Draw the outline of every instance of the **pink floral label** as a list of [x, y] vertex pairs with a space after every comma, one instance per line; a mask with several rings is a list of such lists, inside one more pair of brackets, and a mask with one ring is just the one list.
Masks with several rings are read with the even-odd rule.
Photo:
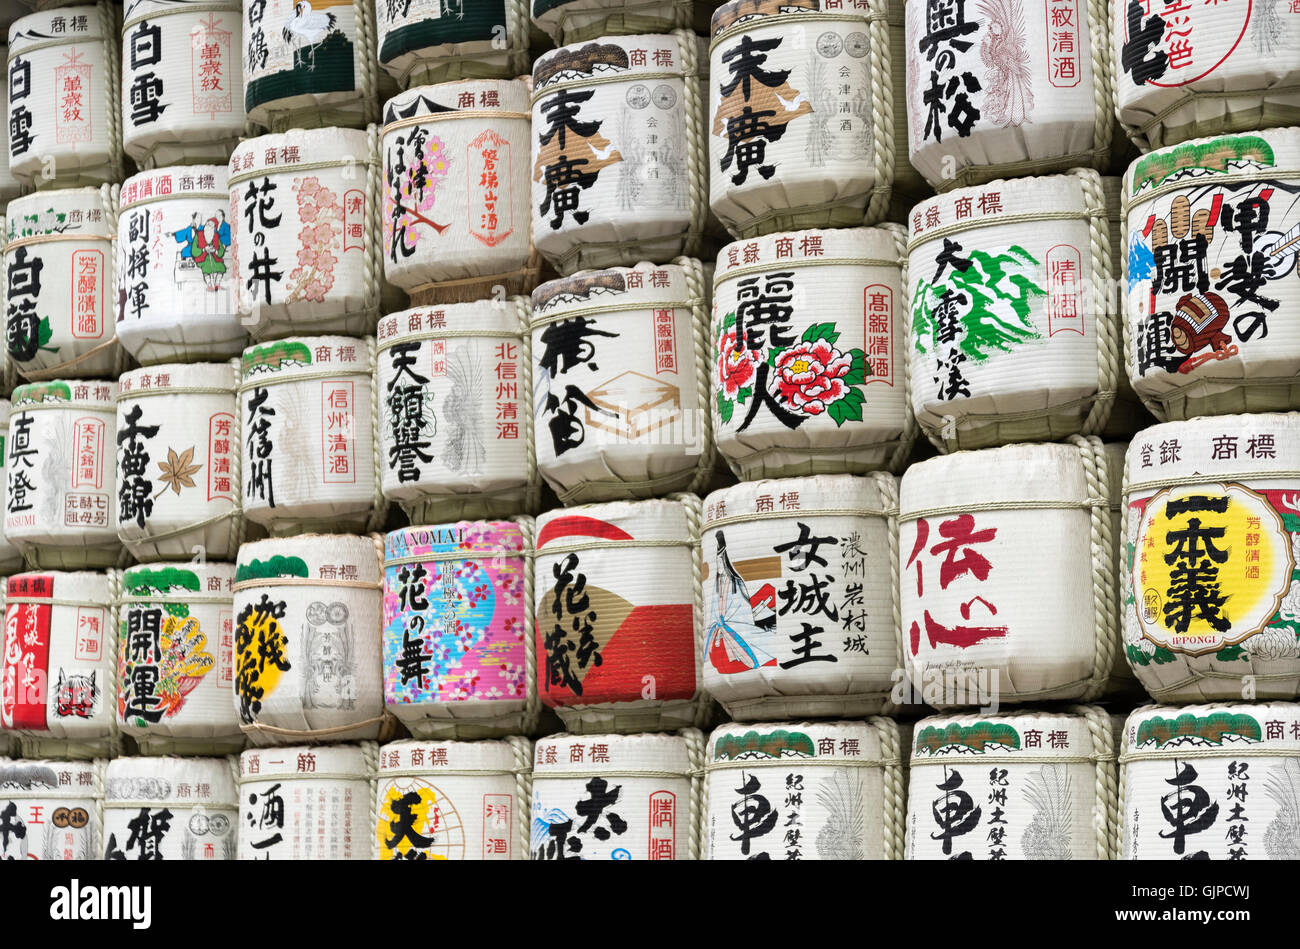
[[525, 663], [524, 547], [521, 529], [511, 522], [462, 522], [434, 527], [406, 528], [387, 536], [384, 590], [384, 666], [385, 700], [388, 705], [525, 699]]

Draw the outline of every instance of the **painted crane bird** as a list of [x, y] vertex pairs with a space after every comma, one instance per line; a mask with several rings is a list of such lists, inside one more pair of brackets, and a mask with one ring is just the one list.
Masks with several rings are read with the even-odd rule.
[[309, 0], [299, 0], [294, 5], [294, 14], [285, 24], [282, 34], [286, 42], [297, 49], [314, 46], [324, 40], [336, 27], [336, 16], [332, 13], [313, 11]]

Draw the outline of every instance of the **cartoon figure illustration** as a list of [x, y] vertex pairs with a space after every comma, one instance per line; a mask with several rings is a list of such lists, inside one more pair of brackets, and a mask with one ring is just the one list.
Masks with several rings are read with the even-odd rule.
[[717, 550], [713, 566], [713, 592], [714, 604], [712, 615], [716, 617], [709, 631], [707, 651], [711, 663], [719, 673], [730, 674], [777, 665], [777, 659], [758, 645], [761, 641], [774, 650], [773, 634], [777, 618], [773, 608], [776, 592], [767, 584], [752, 598], [744, 580], [729, 558], [724, 534], [719, 530], [716, 538]]
[[[1229, 309], [1222, 297], [1212, 292], [1199, 293], [1194, 291], [1183, 295], [1178, 302], [1170, 324], [1170, 337], [1177, 351], [1189, 357], [1178, 368], [1179, 373], [1186, 374], [1208, 361], [1226, 359], [1238, 354], [1238, 348], [1223, 330], [1229, 319]], [[1212, 350], [1199, 356], [1194, 355], [1208, 346]]]
[[72, 717], [89, 718], [94, 714], [99, 692], [96, 681], [97, 672], [93, 671], [88, 675], [66, 675], [64, 669], [60, 666], [57, 683], [56, 704], [56, 714], [61, 717]]
[[217, 216], [202, 221], [198, 212], [192, 214], [189, 226], [173, 233], [174, 240], [181, 246], [180, 253], [182, 261], [192, 261], [201, 272], [207, 289], [214, 292], [219, 290], [227, 269], [224, 258], [230, 245], [231, 230], [224, 211], [218, 209]]

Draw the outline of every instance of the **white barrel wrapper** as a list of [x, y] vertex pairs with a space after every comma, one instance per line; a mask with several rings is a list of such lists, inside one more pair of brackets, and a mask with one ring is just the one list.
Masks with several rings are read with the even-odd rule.
[[131, 555], [143, 562], [191, 557], [198, 546], [206, 559], [232, 560], [244, 533], [240, 508], [240, 437], [235, 392], [238, 363], [233, 359], [223, 363], [157, 365], [125, 373], [119, 380], [116, 449], [119, 536]]
[[886, 707], [899, 661], [897, 623], [897, 483], [891, 474], [875, 473], [865, 478], [843, 475], [742, 483], [705, 497], [702, 534], [705, 640], [702, 683], [733, 719], [743, 721], [765, 718], [854, 717], [879, 713]]
[[117, 532], [119, 499], [115, 474], [116, 382], [69, 380], [21, 385], [13, 392], [6, 473], [8, 490], [3, 534], [34, 566], [63, 567], [112, 566], [124, 555]]
[[697, 260], [679, 257], [674, 263], [583, 272], [544, 284], [533, 292], [531, 325], [537, 468], [564, 504], [658, 496], [677, 490], [698, 491], [712, 472], [714, 457], [708, 405], [708, 371], [705, 364], [708, 284], [703, 268]]
[[556, 44], [573, 43], [604, 37], [636, 33], [661, 32], [690, 26], [697, 10], [705, 12], [712, 4], [695, 0], [529, 0], [533, 24], [548, 35]]
[[123, 176], [120, 102], [118, 96], [120, 72], [120, 49], [115, 6], [105, 0], [95, 5], [78, 6], [21, 17], [10, 26], [7, 69], [9, 93], [7, 122], [10, 172], [21, 181], [39, 188], [62, 188], [119, 181]]
[[539, 482], [533, 445], [533, 390], [530, 380], [529, 341], [525, 334], [530, 302], [524, 297], [501, 301], [491, 300], [417, 308], [386, 316], [378, 323], [376, 380], [380, 405], [379, 452], [384, 498], [400, 503], [414, 525], [463, 518], [502, 517], [537, 509]]
[[284, 744], [294, 740], [351, 740], [375, 738], [379, 733], [382, 715], [380, 562], [376, 539], [371, 537], [306, 535], [247, 543], [240, 548], [234, 587], [234, 700], [243, 728], [255, 745]]
[[412, 89], [386, 103], [382, 135], [383, 187], [383, 261], [386, 280], [410, 293], [416, 303], [443, 303], [500, 296], [493, 286], [504, 285], [508, 293], [528, 292], [536, 282], [538, 266], [532, 251], [529, 171], [531, 111], [527, 79], [457, 81]]
[[1123, 595], [1124, 651], [1139, 681], [1156, 700], [1169, 703], [1239, 699], [1248, 683], [1253, 698], [1291, 700], [1300, 694], [1300, 472], [1300, 413], [1209, 417], [1154, 426], [1139, 433], [1129, 445], [1126, 468]]
[[526, 739], [514, 738], [503, 741], [398, 741], [380, 747], [376, 798], [378, 855], [380, 860], [525, 860], [529, 858], [532, 746]]
[[1119, 825], [1115, 859], [1173, 860], [1186, 859], [1235, 860], [1300, 860], [1300, 823], [1296, 806], [1300, 793], [1300, 706], [1288, 702], [1231, 704], [1140, 707], [1128, 716], [1121, 759]]
[[538, 58], [533, 67], [532, 192], [533, 239], [538, 249], [563, 276], [587, 268], [634, 264], [639, 260], [665, 262], [680, 255], [696, 256], [707, 213], [707, 156], [703, 133], [703, 92], [699, 75], [703, 43], [693, 34], [683, 31], [661, 35], [615, 36], [551, 51]]
[[1068, 444], [1019, 445], [933, 458], [909, 467], [900, 485], [899, 543], [902, 649], [915, 700], [940, 708], [968, 705], [987, 706], [992, 697], [1003, 703], [1098, 698], [1112, 674], [1119, 636], [1115, 614], [1114, 559], [1106, 453], [1098, 439], [1075, 438]]
[[714, 284], [711, 362], [714, 422], [719, 450], [742, 479], [898, 469], [909, 454], [915, 437], [915, 422], [911, 414], [906, 300], [903, 294], [904, 232], [897, 224], [877, 228], [827, 229], [769, 235], [726, 245], [718, 256]]
[[381, 232], [378, 203], [381, 174], [377, 156], [378, 132], [331, 128], [302, 130], [244, 140], [233, 152], [229, 167], [229, 219], [232, 223], [233, 284], [242, 320], [256, 339], [275, 339], [297, 332], [362, 334], [371, 332], [386, 300], [379, 255]]
[[905, 144], [900, 157], [894, 138], [890, 41], [884, 0], [846, 4], [835, 0], [732, 0], [713, 13], [710, 49], [708, 135], [711, 209], [736, 238], [813, 227], [852, 226], [882, 220], [889, 206], [895, 161], [907, 162]]
[[921, 203], [912, 211], [909, 249], [909, 284], [913, 406], [922, 429], [945, 450], [1097, 434], [1106, 427], [1117, 394], [1122, 346], [1113, 292], [1109, 232], [1100, 175], [1082, 168], [1067, 175], [1000, 181], [950, 192]]
[[118, 750], [119, 744], [115, 725], [117, 636], [115, 599], [120, 590], [120, 576], [115, 572], [51, 572], [17, 574], [8, 578], [0, 702], [0, 728], [19, 735], [25, 757], [55, 754], [61, 757], [99, 757]]
[[244, 516], [276, 534], [290, 534], [309, 529], [332, 532], [374, 529], [383, 523], [385, 505], [376, 468], [374, 425], [377, 407], [374, 401], [374, 339], [326, 336], [288, 339], [249, 347], [242, 358], [240, 390]]
[[370, 0], [319, 0], [314, 4], [301, 0], [243, 0], [243, 46], [242, 69], [245, 108], [250, 121], [277, 133], [292, 128], [340, 126], [358, 128], [378, 118], [379, 104], [395, 84], [377, 68], [375, 41], [375, 3]]
[[[9, 151], [7, 133], [0, 142], [3, 146], [0, 150], [0, 206], [21, 194], [24, 189], [24, 185], [13, 173], [9, 166]], [[7, 79], [0, 91], [0, 105], [4, 106], [4, 114], [7, 124], [8, 116], [8, 84]], [[0, 42], [0, 58], [7, 62], [8, 46]], [[4, 238], [0, 237], [0, 246]]]
[[529, 0], [401, 0], [376, 3], [379, 65], [404, 88], [459, 79], [506, 78], [528, 73], [530, 49]]
[[710, 704], [698, 681], [702, 656], [702, 612], [699, 552], [700, 501], [691, 495], [678, 495], [671, 499], [605, 503], [551, 511], [537, 518], [534, 581], [538, 691], [542, 704], [555, 710], [570, 731], [657, 731], [699, 724]]
[[385, 537], [383, 639], [384, 694], [386, 706], [416, 737], [468, 739], [530, 733], [535, 729], [539, 712], [534, 641], [530, 641], [533, 613], [531, 600], [533, 529], [531, 518], [523, 517], [517, 521], [461, 522], [393, 531]]
[[244, 133], [246, 120], [241, 60], [244, 49], [240, 0], [127, 0], [123, 16], [121, 106], [124, 148], [140, 168], [201, 162], [224, 163]]
[[117, 718], [119, 729], [132, 737], [142, 754], [213, 754], [239, 752], [245, 744], [233, 698], [234, 662], [233, 564], [210, 561], [205, 563], [181, 562], [132, 566], [123, 573], [117, 664], [118, 688]]
[[6, 345], [11, 362], [26, 378], [36, 379], [67, 375], [116, 378], [124, 367], [124, 355], [114, 338], [116, 238], [117, 190], [106, 186], [36, 193], [10, 202], [6, 210], [8, 231], [5, 252], [7, 295]]
[[702, 832], [703, 860], [878, 860], [901, 859], [904, 841], [904, 796], [898, 727], [892, 720], [877, 717], [861, 722], [772, 724], [729, 724], [710, 734], [705, 751], [705, 796], [707, 807]]
[[235, 860], [240, 803], [234, 771], [234, 758], [149, 758], [118, 758], [107, 764], [103, 804], [103, 860]]
[[553, 735], [536, 742], [533, 766], [530, 849], [533, 860], [699, 860], [699, 817], [704, 738], [696, 729], [684, 729], [679, 734], [593, 735]]
[[97, 801], [102, 798], [104, 761], [24, 760], [0, 760], [0, 815], [10, 827], [0, 854], [2, 860], [97, 860], [100, 830]]
[[160, 168], [135, 175], [122, 185], [118, 227], [115, 311], [119, 342], [143, 364], [225, 358], [239, 354], [247, 343], [247, 329], [240, 320], [233, 283], [233, 231], [238, 222], [227, 217], [230, 206], [227, 169], [223, 164]]
[[1253, 3], [1212, 4], [1175, 2], [1156, 7], [1137, 0], [1116, 0], [1109, 5], [1116, 91], [1116, 114], [1130, 136], [1144, 150], [1170, 145], [1200, 136], [1300, 124], [1300, 20], [1291, 4], [1269, 0]]
[[908, 788], [907, 859], [1040, 860], [1112, 860], [1116, 816], [1115, 749], [1110, 718], [1097, 706], [1075, 706], [1059, 712], [1028, 711], [929, 717], [915, 723]]
[[238, 860], [371, 860], [376, 827], [371, 817], [375, 799], [374, 782], [378, 756], [377, 747], [372, 741], [356, 745], [300, 746], [269, 749], [251, 749], [240, 755]]
[[955, 3], [911, 0], [906, 5], [909, 148], [912, 163], [936, 190], [982, 183], [999, 177], [1063, 171], [1080, 165], [1103, 169], [1109, 162], [1114, 123], [1105, 0], [961, 0]]
[[[0, 533], [0, 577], [19, 572], [22, 568], [24, 563], [20, 549]], [[0, 448], [0, 504], [7, 513], [8, 481], [8, 452]], [[9, 416], [11, 405], [8, 399], [0, 399], [0, 445], [9, 446]]]
[[1196, 140], [1147, 154], [1131, 165], [1124, 179], [1127, 280], [1125, 331], [1128, 374], [1137, 392], [1156, 416], [1169, 420], [1235, 412], [1265, 412], [1300, 408], [1300, 327], [1287, 315], [1300, 307], [1300, 127]]

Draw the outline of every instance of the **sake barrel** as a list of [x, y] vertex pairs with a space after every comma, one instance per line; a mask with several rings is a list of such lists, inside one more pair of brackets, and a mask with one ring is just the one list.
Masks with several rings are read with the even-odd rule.
[[[0, 151], [0, 211], [5, 203], [21, 194], [24, 189], [24, 184], [14, 174], [9, 166], [9, 151], [7, 133], [3, 138], [3, 147]], [[8, 85], [6, 81], [0, 91], [0, 104], [4, 104], [4, 114], [7, 121], [8, 115]], [[0, 57], [7, 61], [7, 45], [0, 42]], [[4, 238], [0, 238], [1, 245]]]
[[1099, 697], [1111, 675], [1119, 637], [1115, 615], [1114, 564], [1106, 454], [1099, 440], [1075, 436], [1067, 443], [1016, 445], [937, 457], [912, 465], [900, 481], [899, 540], [902, 645], [908, 678], [920, 701], [937, 708]]
[[500, 297], [504, 293], [528, 293], [537, 283], [540, 260], [532, 250], [529, 167], [531, 117], [528, 80], [524, 79], [453, 81], [411, 89], [386, 103], [382, 136], [383, 162], [383, 262], [385, 279], [409, 293], [416, 304], [438, 304]]
[[533, 66], [532, 225], [535, 246], [562, 276], [584, 269], [633, 264], [642, 259], [662, 263], [680, 255], [697, 256], [707, 211], [707, 158], [703, 136], [703, 93], [700, 76], [700, 40], [681, 30], [675, 34], [602, 37], [600, 41], [563, 47], [540, 55]]
[[116, 377], [124, 368], [124, 355], [114, 338], [113, 303], [117, 200], [117, 191], [106, 186], [37, 193], [11, 201], [6, 209], [8, 233], [5, 248], [7, 279], [6, 343], [10, 361], [26, 379], [54, 378], [64, 374], [87, 378]]
[[678, 734], [632, 734], [553, 735], [536, 742], [533, 769], [530, 852], [533, 860], [694, 860], [700, 858], [699, 821], [704, 738], [696, 729], [684, 729]]
[[382, 719], [380, 566], [377, 537], [305, 535], [246, 543], [240, 548], [234, 586], [234, 700], [243, 729], [255, 745], [286, 744], [296, 740], [352, 740], [377, 737]]
[[102, 757], [118, 750], [120, 741], [115, 724], [116, 685], [114, 670], [117, 648], [116, 609], [114, 600], [120, 589], [120, 576], [115, 572], [49, 572], [16, 574], [8, 578], [7, 589], [0, 727], [19, 736], [25, 757], [53, 756], [79, 758]]
[[644, 0], [530, 0], [532, 23], [546, 33], [556, 45], [576, 43], [619, 35], [666, 31], [692, 26], [700, 12], [706, 17], [711, 4], [697, 0], [670, 0], [666, 2], [648, 2]]
[[394, 82], [378, 69], [375, 44], [375, 4], [366, 0], [243, 0], [243, 69], [244, 106], [250, 121], [276, 133], [290, 128], [361, 127], [378, 119], [379, 105], [393, 90]]
[[240, 756], [238, 860], [363, 860], [372, 859], [374, 784], [378, 752], [373, 741], [355, 745], [303, 746], [247, 750]]
[[572, 732], [669, 730], [702, 722], [710, 704], [699, 683], [702, 629], [699, 546], [700, 502], [692, 496], [680, 495], [670, 499], [598, 504], [550, 511], [537, 518], [534, 581], [538, 690], [543, 706], [553, 708]]
[[1235, 412], [1277, 411], [1300, 408], [1300, 331], [1286, 315], [1300, 305], [1300, 281], [1297, 277], [1300, 241], [1300, 127], [1198, 140], [1156, 151], [1137, 159], [1125, 175], [1127, 245], [1126, 350], [1128, 373], [1135, 390], [1158, 418], [1171, 420]]
[[[1126, 545], [1126, 518], [1123, 486], [1126, 474], [1126, 457], [1129, 443], [1107, 442], [1102, 446], [1106, 457], [1109, 513], [1115, 573], [1113, 614], [1121, 634], [1125, 634], [1125, 605], [1130, 592], [1128, 584], [1130, 578], [1128, 552]], [[1121, 704], [1123, 700], [1132, 700], [1129, 704], [1137, 704], [1143, 701], [1144, 690], [1135, 676], [1127, 654], [1126, 642], [1122, 642], [1115, 652], [1108, 681], [1104, 693], [1112, 704]], [[1123, 718], [1114, 725], [1122, 729]]]
[[133, 566], [123, 573], [117, 661], [118, 688], [117, 727], [132, 737], [142, 754], [215, 754], [239, 752], [245, 745], [233, 699], [233, 593], [234, 565], [211, 561], [163, 563]]
[[114, 6], [103, 0], [95, 4], [35, 13], [16, 20], [9, 28], [8, 85], [9, 171], [23, 183], [38, 188], [64, 188], [120, 181], [124, 175], [120, 102], [118, 94], [120, 47]]
[[531, 798], [531, 744], [525, 739], [513, 738], [502, 741], [398, 741], [380, 747], [376, 802], [378, 854], [381, 860], [528, 860]]
[[386, 535], [384, 560], [383, 657], [385, 706], [418, 738], [476, 738], [529, 733], [536, 727], [538, 712], [535, 652], [526, 631], [532, 627], [531, 578], [533, 527], [530, 517], [519, 521], [463, 521], [450, 524], [402, 528]]
[[564, 504], [660, 496], [675, 490], [699, 490], [712, 473], [715, 458], [708, 405], [708, 369], [705, 360], [707, 324], [707, 280], [699, 261], [679, 257], [674, 263], [588, 271], [547, 283], [534, 290], [531, 324], [535, 421], [547, 427], [536, 435], [537, 468]]
[[905, 240], [898, 225], [876, 228], [811, 230], [764, 236], [727, 245], [717, 257], [712, 322], [712, 410], [718, 448], [734, 472], [743, 480], [901, 468], [911, 450], [916, 430], [908, 395], [910, 382], [902, 272]]
[[0, 841], [0, 860], [96, 860], [99, 856], [100, 823], [98, 800], [102, 798], [104, 761], [2, 760], [0, 764], [0, 820], [9, 830]]
[[147, 367], [124, 374], [119, 381], [116, 439], [118, 506], [118, 535], [132, 556], [143, 562], [178, 558], [187, 559], [196, 552], [214, 560], [233, 559], [243, 535], [243, 522], [238, 496], [240, 492], [240, 435], [235, 401], [236, 361], [220, 363], [175, 364]]
[[1194, 860], [1294, 860], [1300, 857], [1300, 828], [1294, 808], [1300, 786], [1300, 706], [1287, 702], [1238, 702], [1231, 704], [1138, 707], [1127, 719], [1121, 765], [1117, 859]]
[[1109, 286], [1112, 274], [1104, 196], [1098, 174], [1081, 168], [1066, 175], [1002, 181], [953, 191], [925, 201], [913, 210], [908, 251], [913, 406], [921, 428], [942, 451], [1101, 433], [1109, 420], [1118, 385], [1122, 343]]
[[258, 339], [280, 338], [295, 331], [371, 333], [385, 299], [379, 255], [380, 228], [378, 204], [380, 175], [376, 162], [377, 135], [350, 129], [315, 129], [244, 140], [230, 159], [230, 220], [235, 222], [231, 252], [237, 303], [249, 331]]
[[104, 860], [235, 860], [240, 801], [232, 766], [233, 759], [153, 757], [145, 758], [118, 758], [107, 764], [103, 805]]
[[1251, 698], [1291, 700], [1300, 694], [1300, 473], [1300, 413], [1209, 417], [1154, 426], [1135, 436], [1127, 454], [1125, 496], [1126, 521], [1124, 629], [1125, 652], [1140, 683], [1158, 701], [1166, 703]]
[[114, 443], [116, 382], [73, 380], [26, 384], [14, 390], [9, 421], [10, 437], [6, 467], [7, 489], [4, 534], [9, 543], [17, 547], [33, 566], [67, 568], [112, 566], [124, 556], [117, 532], [118, 495], [115, 483]]
[[145, 171], [127, 180], [121, 190], [121, 210], [118, 218], [116, 311], [118, 340], [144, 365], [175, 361], [213, 360], [238, 355], [247, 344], [248, 329], [241, 321], [233, 285], [232, 222], [226, 215], [231, 206], [225, 165], [199, 165]]
[[729, 724], [713, 731], [705, 748], [705, 822], [703, 830], [703, 860], [901, 860], [904, 843], [904, 795], [897, 724], [888, 719], [875, 717], [859, 722], [774, 724]]
[[[4, 503], [4, 511], [8, 511], [8, 458], [3, 446], [9, 445], [9, 414], [11, 405], [8, 399], [0, 399], [0, 503]], [[0, 577], [17, 572], [23, 568], [23, 557], [20, 549], [0, 533]]]
[[525, 328], [530, 304], [525, 297], [415, 308], [381, 318], [377, 335], [377, 384], [380, 403], [379, 454], [384, 498], [400, 503], [412, 523], [432, 523], [461, 518], [503, 517], [537, 509], [540, 483], [533, 445], [533, 393]]
[[244, 516], [276, 534], [291, 534], [310, 529], [330, 532], [375, 529], [383, 523], [386, 504], [382, 496], [373, 440], [376, 410], [373, 374], [375, 362], [373, 340], [330, 336], [297, 338], [252, 346], [242, 356], [240, 388], [243, 496]]
[[1083, 165], [1104, 170], [1109, 162], [1114, 122], [1105, 4], [1075, 0], [1049, 0], [1033, 6], [1020, 0], [988, 0], [973, 4], [909, 0], [906, 5], [907, 75], [910, 161], [935, 190], [976, 185], [998, 178], [1062, 171]]
[[1201, 136], [1300, 124], [1300, 65], [1295, 52], [1300, 43], [1300, 19], [1291, 5], [1274, 3], [1210, 5], [1172, 2], [1154, 9], [1142, 3], [1119, 0], [1110, 9], [1116, 88], [1116, 113], [1125, 130], [1144, 151], [1179, 143]]
[[1109, 716], [1098, 706], [1071, 706], [1061, 711], [1017, 711], [929, 717], [916, 723], [909, 778], [906, 858], [914, 860], [1113, 860], [1113, 835], [1116, 819], [1115, 750]]
[[458, 79], [507, 78], [527, 73], [529, 69], [530, 26], [528, 0], [488, 0], [481, 2], [430, 0], [406, 0], [400, 3], [376, 3], [379, 65], [403, 88]]
[[839, 227], [873, 223], [885, 217], [891, 194], [896, 153], [892, 117], [891, 51], [884, 2], [845, 4], [833, 0], [730, 0], [713, 12], [710, 49], [708, 138], [711, 208], [732, 235], [739, 238], [809, 227]]
[[899, 666], [897, 619], [897, 485], [892, 475], [877, 472], [867, 477], [840, 475], [747, 482], [709, 494], [705, 499], [701, 544], [705, 634], [703, 685], [738, 722], [768, 717], [859, 717], [885, 710]]
[[142, 168], [202, 162], [224, 163], [243, 134], [246, 122], [241, 57], [244, 49], [240, 0], [127, 0], [122, 27], [122, 63], [121, 108], [125, 152]]

